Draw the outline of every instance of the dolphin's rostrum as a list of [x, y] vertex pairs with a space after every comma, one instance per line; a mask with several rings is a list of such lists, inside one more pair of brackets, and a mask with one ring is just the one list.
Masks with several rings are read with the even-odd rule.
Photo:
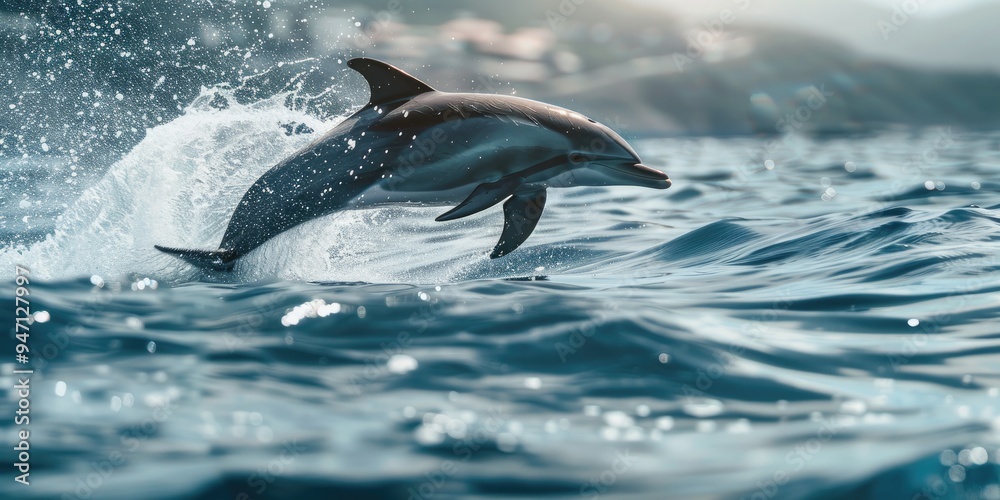
[[187, 250], [155, 246], [199, 266], [219, 270], [232, 269], [234, 261], [280, 233], [306, 221], [340, 210], [393, 204], [458, 205], [435, 219], [448, 221], [471, 215], [504, 201], [504, 228], [490, 258], [506, 255], [522, 244], [535, 228], [545, 204], [547, 187], [630, 185], [664, 189], [672, 184], [666, 174], [643, 165], [634, 150], [612, 129], [572, 111], [551, 105], [514, 96], [440, 92], [390, 64], [367, 58], [355, 58], [347, 63], [368, 81], [372, 95], [368, 104], [311, 144], [269, 170], [250, 187], [236, 208], [218, 250]]

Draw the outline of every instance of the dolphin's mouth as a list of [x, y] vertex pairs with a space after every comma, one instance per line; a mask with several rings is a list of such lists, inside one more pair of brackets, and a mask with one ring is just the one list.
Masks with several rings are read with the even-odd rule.
[[652, 168], [640, 163], [630, 165], [626, 164], [603, 164], [615, 171], [624, 180], [628, 180], [630, 184], [659, 189], [666, 189], [670, 187], [672, 183], [667, 174], [659, 170]]

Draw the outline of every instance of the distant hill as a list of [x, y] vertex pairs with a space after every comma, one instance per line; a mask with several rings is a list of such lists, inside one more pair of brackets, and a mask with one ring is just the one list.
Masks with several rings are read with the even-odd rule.
[[[1000, 3], [985, 3], [952, 13], [933, 15], [918, 11], [897, 25], [893, 21], [894, 8], [856, 0], [754, 0], [744, 12], [736, 8], [731, 0], [709, 0], [699, 3], [697, 8], [685, 0], [657, 0], [663, 10], [689, 13], [690, 17], [683, 20], [691, 24], [717, 16], [721, 8], [731, 8], [738, 14], [735, 26], [774, 28], [834, 41], [855, 50], [860, 56], [928, 68], [1000, 71], [1000, 37], [995, 35], [996, 23], [1000, 16]], [[887, 23], [888, 29], [880, 25], [880, 21]]]
[[893, 63], [873, 61], [843, 46], [800, 34], [760, 28], [738, 32], [754, 48], [749, 54], [721, 61], [698, 59], [679, 72], [671, 56], [625, 61], [614, 67], [551, 80], [536, 91], [539, 97], [574, 106], [600, 116], [622, 116], [621, 121], [637, 131], [669, 131], [685, 134], [773, 134], [787, 130], [787, 115], [802, 108], [813, 89], [823, 89], [831, 94], [818, 109], [809, 109], [807, 120], [796, 120], [794, 130], [806, 133], [849, 133], [870, 131], [897, 124], [917, 127], [945, 125], [974, 128], [992, 128], [1000, 125], [1000, 74], [929, 70]]

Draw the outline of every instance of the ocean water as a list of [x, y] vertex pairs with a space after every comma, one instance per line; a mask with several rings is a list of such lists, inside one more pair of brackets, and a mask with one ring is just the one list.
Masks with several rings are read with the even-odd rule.
[[[285, 232], [239, 262], [231, 274], [206, 275], [152, 246], [215, 247], [243, 191], [270, 166], [337, 122], [287, 108], [282, 96], [241, 105], [220, 89], [206, 89], [177, 119], [158, 125], [122, 158], [86, 172], [71, 159], [51, 155], [2, 160], [0, 258], [8, 301], [13, 302], [15, 264], [30, 269], [31, 333], [31, 486], [16, 484], [7, 465], [0, 495], [21, 498], [716, 498], [1000, 499], [1000, 182], [1000, 133], [966, 132], [948, 127], [842, 138], [645, 138], [632, 141], [646, 163], [669, 172], [672, 189], [592, 188], [553, 190], [536, 233], [517, 252], [498, 260], [487, 258], [502, 225], [499, 209], [447, 224], [432, 221], [442, 208], [391, 208], [339, 213]], [[12, 417], [15, 404], [13, 307], [3, 308], [5, 358], [0, 386]], [[0, 426], [8, 444], [22, 427], [6, 416]], [[304, 124], [315, 133], [287, 134], [288, 124]]]

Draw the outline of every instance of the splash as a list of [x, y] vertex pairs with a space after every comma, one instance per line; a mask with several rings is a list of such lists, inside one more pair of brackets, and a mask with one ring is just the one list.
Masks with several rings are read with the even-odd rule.
[[[186, 248], [217, 248], [235, 206], [251, 184], [276, 163], [302, 148], [344, 119], [344, 115], [323, 120], [287, 106], [289, 93], [242, 105], [227, 88], [205, 88], [177, 119], [148, 130], [144, 139], [119, 161], [109, 167], [103, 177], [88, 188], [56, 220], [53, 229], [40, 242], [15, 245], [0, 251], [2, 263], [29, 265], [38, 278], [54, 280], [95, 276], [149, 276], [169, 283], [204, 278], [200, 270], [152, 248], [156, 244]], [[299, 226], [279, 235], [239, 261], [234, 273], [212, 279], [243, 281], [275, 278], [317, 281], [439, 281], [470, 274], [469, 266], [497, 267], [484, 257], [500, 224], [499, 214], [486, 214], [446, 226], [432, 222], [440, 208], [390, 208], [337, 213]]]
[[339, 118], [325, 122], [283, 105], [286, 94], [250, 104], [239, 104], [229, 89], [204, 89], [178, 119], [148, 130], [144, 139], [119, 161], [110, 166], [102, 178], [88, 188], [57, 218], [53, 231], [41, 242], [4, 249], [1, 260], [31, 265], [37, 276], [49, 279], [62, 279], [81, 276], [135, 273], [176, 279], [191, 273], [152, 248], [153, 243], [172, 242], [182, 245], [211, 248], [216, 246], [234, 206], [248, 186], [275, 163], [313, 139], [311, 134], [285, 134], [282, 125], [303, 124], [319, 134], [335, 125]]

